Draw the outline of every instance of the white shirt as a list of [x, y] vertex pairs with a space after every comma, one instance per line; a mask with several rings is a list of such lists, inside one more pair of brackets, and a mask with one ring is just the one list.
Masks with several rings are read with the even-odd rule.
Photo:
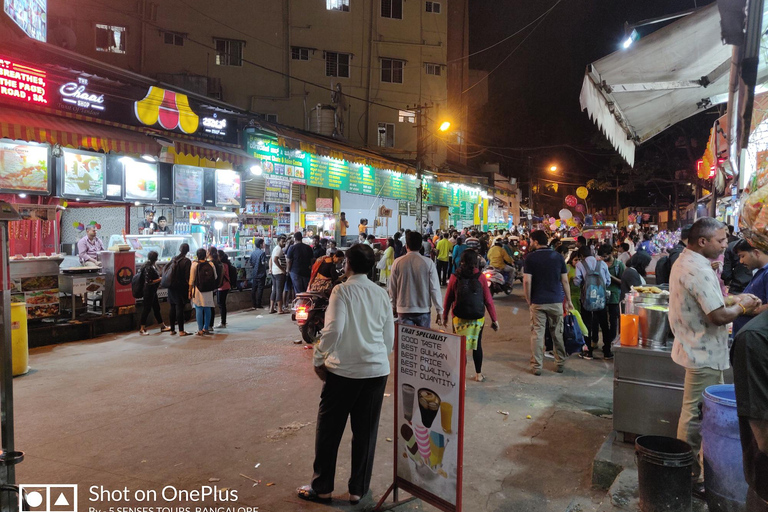
[[430, 298], [438, 316], [443, 314], [443, 303], [438, 276], [435, 264], [431, 259], [420, 255], [418, 252], [412, 251], [396, 259], [391, 268], [390, 278], [388, 284], [388, 289], [392, 304], [398, 314], [411, 313], [423, 314], [431, 311]]
[[394, 345], [394, 321], [392, 309], [386, 292], [376, 284], [369, 280], [366, 275], [357, 274], [348, 278], [346, 282], [338, 285], [332, 291], [328, 308], [325, 317], [326, 322], [319, 342], [314, 347], [314, 366], [325, 365], [331, 373], [347, 378], [362, 379], [386, 376], [390, 374], [389, 355]]
[[631, 254], [627, 251], [627, 252], [620, 253], [617, 258], [620, 261], [626, 265], [630, 258], [631, 258]]
[[729, 369], [728, 332], [727, 326], [718, 326], [710, 322], [706, 315], [725, 305], [718, 278], [708, 259], [701, 255], [685, 248], [672, 267], [670, 278], [670, 295], [669, 314], [670, 326], [675, 338], [672, 350], [672, 359], [678, 364], [686, 368], [701, 368], [705, 367], [721, 370]]
[[279, 260], [283, 257], [283, 253], [282, 248], [278, 245], [276, 245], [271, 254], [271, 271], [273, 275], [278, 274], [284, 274], [285, 272], [279, 266], [274, 263], [275, 260]]

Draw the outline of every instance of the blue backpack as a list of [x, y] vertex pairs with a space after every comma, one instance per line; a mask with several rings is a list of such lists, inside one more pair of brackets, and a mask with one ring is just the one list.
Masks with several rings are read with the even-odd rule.
[[590, 312], [603, 310], [606, 306], [606, 292], [604, 280], [599, 270], [599, 261], [596, 263], [594, 268], [589, 268], [585, 260], [583, 263], [584, 267], [588, 272], [584, 280], [581, 298], [581, 302], [584, 309]]

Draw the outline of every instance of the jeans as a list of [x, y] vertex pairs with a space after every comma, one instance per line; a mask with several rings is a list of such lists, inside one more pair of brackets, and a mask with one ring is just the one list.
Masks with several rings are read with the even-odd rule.
[[270, 301], [274, 303], [282, 302], [282, 294], [284, 289], [286, 276], [285, 274], [272, 274], [272, 281], [270, 297]]
[[178, 332], [184, 332], [184, 310], [186, 302], [186, 296], [187, 292], [186, 288], [178, 289], [169, 288], [170, 320], [170, 325], [171, 329], [175, 329], [177, 323], [178, 325]]
[[293, 285], [293, 289], [295, 293], [302, 293], [307, 291], [309, 284], [310, 276], [301, 276], [291, 271], [290, 275]]
[[694, 479], [699, 479], [701, 472], [701, 442], [702, 438], [700, 430], [701, 424], [699, 417], [699, 405], [702, 400], [702, 394], [707, 387], [712, 385], [723, 384], [724, 380], [722, 371], [706, 368], [685, 368], [684, 392], [681, 413], [678, 424], [677, 438], [686, 442], [692, 447], [695, 457], [692, 470]]
[[265, 284], [266, 280], [266, 276], [252, 278], [254, 279], [252, 281], [251, 294], [251, 298], [253, 307], [262, 307], [262, 303]]
[[380, 414], [388, 376], [363, 379], [354, 379], [342, 377], [328, 372], [326, 381], [323, 386], [317, 420], [315, 447], [314, 474], [311, 486], [318, 494], [331, 493], [334, 489], [335, 472], [339, 446], [349, 417], [352, 431], [351, 466], [348, 487], [348, 493], [363, 497], [369, 490], [373, 467]]
[[431, 324], [431, 313], [427, 312], [428, 313], [398, 313], [398, 323], [405, 325], [412, 325], [421, 327], [426, 328], [430, 328]]
[[210, 326], [212, 317], [212, 308], [198, 306], [194, 306], [196, 311], [195, 315], [198, 327], [198, 331], [202, 331], [206, 329]]
[[566, 355], [563, 337], [563, 307], [562, 303], [554, 303], [550, 304], [531, 304], [530, 308], [531, 326], [531, 365], [534, 370], [538, 370], [542, 368], [545, 345], [545, 330], [549, 321], [549, 329], [553, 340], [555, 360], [559, 368], [564, 366]]
[[146, 286], [145, 292], [143, 298], [143, 306], [140, 321], [140, 326], [146, 326], [150, 312], [153, 312], [156, 320], [159, 324], [163, 324], [163, 320], [161, 314], [159, 302], [157, 296], [157, 287], [151, 286]]
[[339, 247], [346, 247], [347, 245], [347, 236], [345, 235], [341, 236], [340, 237], [340, 243]]
[[227, 321], [227, 307], [226, 303], [227, 297], [229, 293], [229, 290], [219, 290], [217, 293], [217, 301], [220, 309], [221, 319], [221, 325], [226, 325]]
[[449, 261], [438, 260], [436, 260], [436, 265], [440, 284], [445, 285], [449, 277]]

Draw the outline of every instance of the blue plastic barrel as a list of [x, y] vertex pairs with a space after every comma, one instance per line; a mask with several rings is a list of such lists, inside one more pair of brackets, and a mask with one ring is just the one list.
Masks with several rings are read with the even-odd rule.
[[743, 470], [743, 462], [734, 385], [714, 385], [706, 388], [703, 394], [702, 446], [704, 465], [704, 475], [707, 501], [710, 512], [741, 512], [746, 510], [746, 497], [748, 489]]

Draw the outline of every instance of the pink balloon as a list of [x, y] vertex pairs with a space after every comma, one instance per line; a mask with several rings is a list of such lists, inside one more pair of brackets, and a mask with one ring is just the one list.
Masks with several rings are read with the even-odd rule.
[[575, 206], [575, 210], [580, 213], [582, 213], [586, 210], [585, 209], [584, 205], [580, 204], [576, 204]]
[[575, 207], [578, 202], [577, 198], [576, 197], [572, 195], [568, 195], [567, 197], [566, 195], [565, 201], [566, 205], [570, 207]]

